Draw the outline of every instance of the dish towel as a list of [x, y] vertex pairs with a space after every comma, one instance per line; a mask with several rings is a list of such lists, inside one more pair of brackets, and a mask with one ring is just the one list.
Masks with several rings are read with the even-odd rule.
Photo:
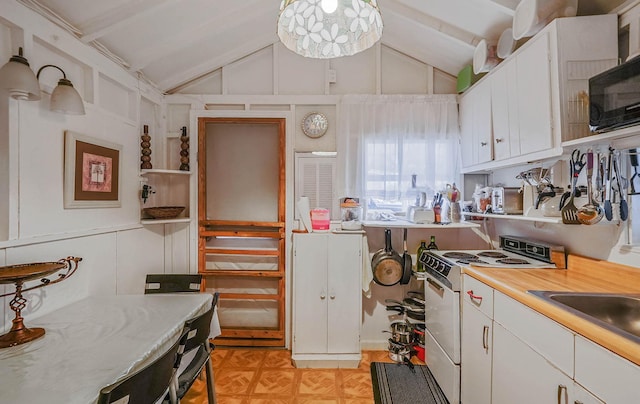
[[371, 298], [371, 290], [370, 285], [373, 280], [373, 276], [371, 264], [371, 258], [369, 253], [368, 240], [366, 234], [362, 238], [362, 257], [363, 261], [362, 270], [362, 287], [363, 293], [367, 298]]

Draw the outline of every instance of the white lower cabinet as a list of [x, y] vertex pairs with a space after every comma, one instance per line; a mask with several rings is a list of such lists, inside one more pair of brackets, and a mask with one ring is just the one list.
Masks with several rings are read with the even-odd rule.
[[576, 356], [575, 361], [575, 380], [609, 404], [621, 403], [640, 403], [640, 391], [637, 384], [640, 380], [640, 367], [581, 336], [577, 335], [575, 341]]
[[493, 290], [487, 286], [470, 277], [466, 274], [463, 279], [462, 299], [461, 354], [461, 402], [467, 404], [491, 404], [491, 380], [493, 348]]
[[297, 367], [357, 367], [361, 358], [360, 346], [362, 275], [362, 236], [358, 234], [312, 233], [308, 234], [293, 234], [293, 333], [292, 358]]
[[640, 367], [581, 336], [575, 334], [571, 330], [468, 275], [464, 275], [461, 294], [462, 306], [461, 347], [461, 403], [466, 404], [538, 404], [542, 403], [559, 404], [610, 404], [640, 402], [636, 384], [640, 377]]
[[463, 305], [463, 317], [461, 343], [461, 402], [467, 404], [491, 404], [491, 375], [493, 350], [492, 346], [493, 328], [492, 320], [471, 304], [465, 301]]
[[501, 324], [494, 323], [494, 347], [492, 389], [492, 403], [497, 404], [529, 404], [551, 403], [555, 404], [602, 403], [555, 366], [525, 343], [506, 329]]

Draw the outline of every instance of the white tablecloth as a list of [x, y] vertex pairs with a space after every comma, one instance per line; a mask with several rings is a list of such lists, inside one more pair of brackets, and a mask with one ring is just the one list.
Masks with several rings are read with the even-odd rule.
[[[24, 321], [28, 327], [43, 327], [46, 331], [45, 337], [24, 344], [0, 350], [0, 403], [66, 403], [79, 403], [84, 404], [96, 402], [101, 388], [140, 368], [159, 356], [178, 339], [185, 320], [204, 312], [211, 306], [212, 294], [203, 294], [159, 295], [128, 295], [86, 298], [36, 319]], [[217, 332], [212, 328], [212, 337]], [[212, 323], [217, 323], [216, 315]]]

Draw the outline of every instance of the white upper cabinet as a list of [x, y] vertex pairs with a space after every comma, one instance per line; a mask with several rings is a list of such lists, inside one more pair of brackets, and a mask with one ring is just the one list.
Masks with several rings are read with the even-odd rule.
[[518, 114], [517, 119], [518, 123], [520, 146], [520, 153], [531, 153], [553, 148], [551, 107], [552, 106], [551, 91], [552, 84], [550, 75], [549, 54], [549, 35], [546, 31], [531, 40], [526, 52], [520, 53], [515, 57], [517, 78], [517, 100]]
[[504, 64], [497, 68], [491, 81], [491, 108], [493, 127], [493, 148], [495, 160], [501, 160], [520, 154], [520, 147], [518, 121], [517, 85], [516, 80], [516, 64]]
[[464, 165], [474, 165], [491, 161], [493, 156], [492, 141], [491, 96], [491, 90], [490, 83], [485, 81], [475, 86], [466, 93], [460, 102], [460, 110], [463, 111], [460, 116], [461, 122], [462, 156]]
[[[617, 19], [615, 14], [555, 19], [460, 97], [460, 118], [462, 137], [463, 172], [467, 173], [495, 169], [558, 157], [563, 153], [562, 142], [589, 136], [588, 121], [588, 79], [593, 76], [617, 64]], [[482, 148], [478, 142], [483, 143], [488, 139], [490, 147]]]

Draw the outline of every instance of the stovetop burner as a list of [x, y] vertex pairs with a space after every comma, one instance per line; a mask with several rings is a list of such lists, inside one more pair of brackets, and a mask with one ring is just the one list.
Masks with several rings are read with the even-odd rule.
[[453, 251], [449, 252], [447, 252], [441, 255], [446, 258], [457, 259], [472, 259], [477, 258], [477, 256], [473, 254], [461, 252]]
[[[416, 273], [417, 279], [426, 279], [425, 275], [429, 274], [442, 285], [456, 292], [460, 291], [463, 268], [468, 267], [505, 268], [532, 269], [566, 267], [562, 261], [557, 267], [556, 262], [561, 259], [560, 254], [564, 254], [564, 248], [560, 246], [554, 246], [541, 242], [532, 241], [510, 236], [500, 236], [500, 249], [496, 250], [479, 249], [475, 250], [431, 250], [422, 252], [418, 260], [424, 265], [425, 273]], [[551, 256], [555, 253], [555, 258]]]
[[524, 265], [529, 264], [529, 261], [523, 259], [515, 258], [506, 258], [502, 259], [499, 259], [495, 261], [498, 263], [510, 265]]
[[504, 258], [508, 258], [508, 256], [498, 251], [482, 251], [477, 254], [478, 256], [483, 257], [495, 258], [497, 259]]
[[472, 263], [481, 264], [487, 264], [488, 266], [488, 262], [482, 260], [476, 257], [473, 258], [461, 259], [460, 259], [456, 261], [458, 264], [464, 265], [468, 265]]

